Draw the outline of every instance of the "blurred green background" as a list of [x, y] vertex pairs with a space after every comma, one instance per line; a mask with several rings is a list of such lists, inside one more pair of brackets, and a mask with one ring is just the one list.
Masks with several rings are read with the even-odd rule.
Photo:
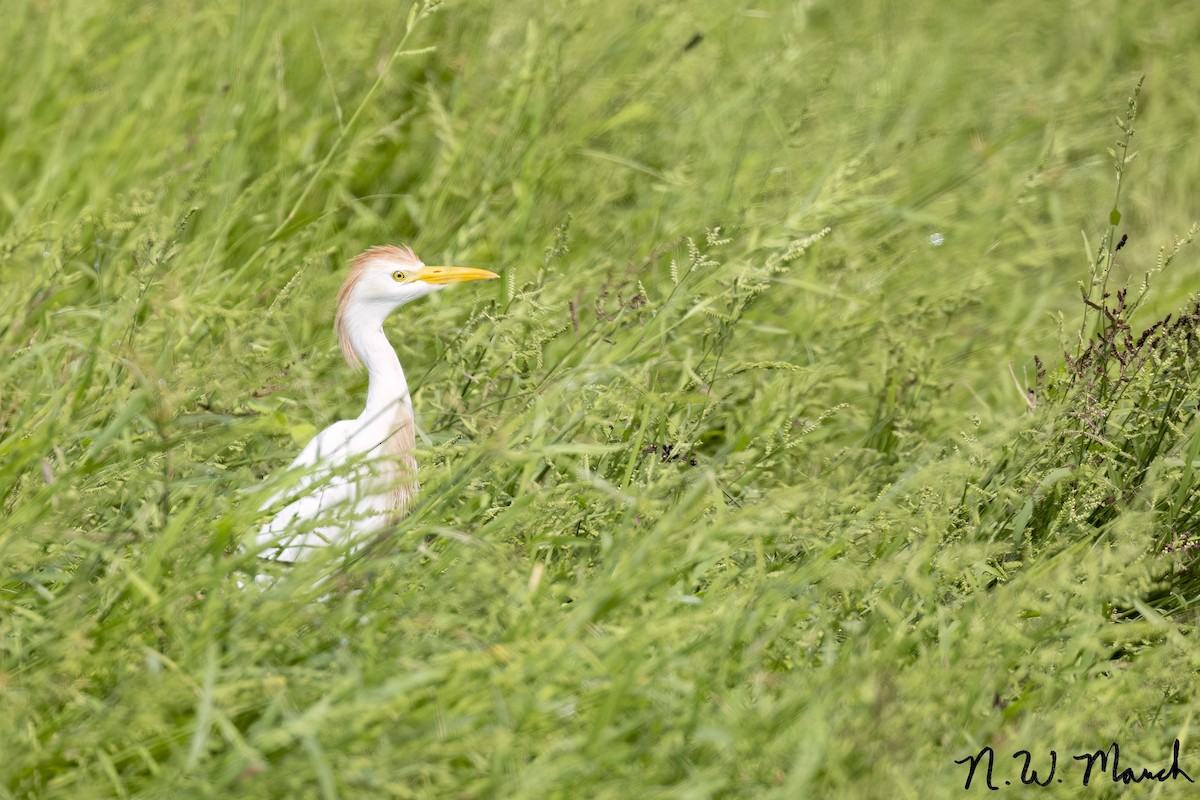
[[[1119, 741], [1129, 764], [1164, 765], [1176, 736], [1200, 774], [1200, 752], [1188, 737], [1197, 692], [1192, 583], [1188, 522], [1160, 517], [1158, 496], [1188, 496], [1195, 452], [1188, 405], [1144, 486], [1102, 527], [1062, 515], [1026, 542], [1008, 514], [1004, 537], [966, 497], [1067, 422], [1052, 409], [1030, 414], [1019, 387], [1034, 384], [1037, 354], [1054, 374], [1079, 327], [1080, 293], [1114, 207], [1119, 126], [1140, 76], [1146, 75], [1121, 196], [1114, 281], [1140, 279], [1197, 217], [1200, 8], [1191, 3], [483, 2], [134, 3], [4, 0], [0, 39], [0, 527], [0, 794], [10, 797], [951, 797], [963, 791], [962, 757], [995, 746], [999, 774], [1016, 782], [1011, 752], [1081, 752]], [[445, 293], [400, 310], [386, 327], [415, 388], [423, 499], [390, 539], [362, 557], [306, 563], [271, 587], [237, 587], [254, 562], [237, 547], [258, 525], [261, 478], [283, 468], [316, 430], [360, 411], [366, 378], [343, 365], [332, 335], [332, 298], [354, 253], [382, 242], [410, 243], [426, 261], [489, 267], [505, 280]], [[1192, 289], [1195, 255], [1187, 249], [1154, 282], [1134, 329], [1176, 310]], [[1075, 796], [1082, 770], [1075, 763], [1038, 796]]]

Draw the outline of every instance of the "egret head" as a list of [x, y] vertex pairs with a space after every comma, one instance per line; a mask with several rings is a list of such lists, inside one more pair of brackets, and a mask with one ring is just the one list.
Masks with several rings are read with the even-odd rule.
[[376, 246], [353, 258], [350, 271], [339, 293], [335, 328], [343, 353], [352, 365], [359, 361], [352, 345], [352, 330], [358, 326], [379, 327], [389, 314], [401, 305], [457, 283], [498, 278], [497, 274], [483, 269], [449, 266], [426, 266], [408, 247]]

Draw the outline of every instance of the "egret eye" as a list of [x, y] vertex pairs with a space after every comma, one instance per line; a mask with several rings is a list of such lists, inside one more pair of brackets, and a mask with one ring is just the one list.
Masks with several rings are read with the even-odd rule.
[[398, 282], [404, 281], [407, 277], [405, 273], [401, 271], [396, 271], [392, 273], [393, 279]]

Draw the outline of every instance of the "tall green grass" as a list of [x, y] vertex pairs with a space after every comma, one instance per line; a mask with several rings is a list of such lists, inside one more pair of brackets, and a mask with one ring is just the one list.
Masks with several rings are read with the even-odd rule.
[[[648, 797], [959, 796], [967, 773], [954, 761], [990, 745], [1000, 754], [1092, 751], [1117, 740], [1130, 764], [1162, 765], [1179, 737], [1185, 768], [1200, 761], [1191, 733], [1197, 690], [1195, 542], [1197, 459], [1193, 252], [1175, 244], [1195, 218], [1200, 13], [1184, 3], [1149, 13], [1130, 4], [758, 3], [375, 2], [118, 4], [11, 2], [0, 37], [0, 711], [1, 795], [15, 797]], [[378, 242], [409, 242], [427, 260], [501, 270], [505, 280], [406, 306], [387, 326], [415, 389], [423, 492], [415, 512], [365, 554], [305, 562], [269, 587], [238, 588], [254, 558], [240, 549], [260, 523], [263, 478], [283, 468], [316, 429], [360, 411], [366, 379], [343, 365], [333, 340], [331, 298], [353, 253]], [[1040, 795], [1075, 796], [1080, 770], [1073, 768]], [[1126, 100], [1145, 73], [1135, 117]]]

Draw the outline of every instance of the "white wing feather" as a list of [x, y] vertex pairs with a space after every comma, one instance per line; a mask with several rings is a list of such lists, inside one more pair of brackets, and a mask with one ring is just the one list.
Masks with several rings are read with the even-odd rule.
[[294, 562], [302, 558], [308, 550], [344, 541], [351, 534], [369, 533], [380, 528], [386, 521], [386, 497], [371, 485], [372, 470], [367, 462], [353, 468], [349, 463], [357, 451], [352, 445], [356, 433], [360, 433], [361, 423], [344, 419], [328, 427], [311, 440], [296, 458], [285, 475], [291, 478], [289, 484], [273, 494], [259, 509], [265, 510], [291, 497], [296, 497], [259, 530], [256, 541], [260, 557], [277, 561]]

